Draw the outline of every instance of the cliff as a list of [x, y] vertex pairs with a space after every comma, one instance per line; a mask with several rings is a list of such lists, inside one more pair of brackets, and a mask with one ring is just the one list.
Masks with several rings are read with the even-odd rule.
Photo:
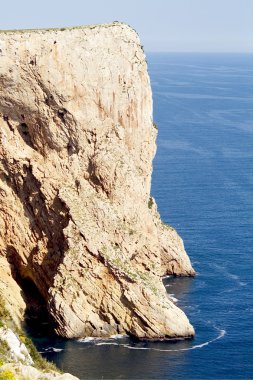
[[65, 337], [106, 336], [123, 332], [142, 338], [191, 337], [194, 331], [186, 316], [167, 296], [160, 276], [167, 274], [190, 275], [194, 273], [180, 237], [175, 230], [161, 222], [154, 199], [150, 197], [152, 162], [156, 148], [155, 141], [157, 132], [152, 123], [152, 96], [145, 57], [137, 34], [129, 26], [119, 23], [70, 29], [0, 32], [0, 256], [0, 290], [13, 317], [18, 323], [37, 301], [45, 307], [53, 320], [57, 334]]

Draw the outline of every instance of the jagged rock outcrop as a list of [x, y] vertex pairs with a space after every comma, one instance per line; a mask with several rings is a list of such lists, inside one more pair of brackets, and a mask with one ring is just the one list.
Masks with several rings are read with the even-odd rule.
[[[26, 346], [14, 332], [10, 328], [6, 327], [0, 327], [0, 379], [33, 380], [77, 380], [79, 379], [67, 373], [61, 375], [59, 372], [53, 371], [39, 370], [32, 359]], [[2, 362], [1, 356], [2, 356], [4, 351], [5, 361], [7, 362]]]
[[24, 343], [19, 340], [19, 339], [11, 329], [6, 327], [0, 327], [0, 345], [3, 344], [2, 341], [6, 345], [8, 350], [10, 351], [9, 354], [11, 360], [18, 362], [20, 361], [28, 365], [34, 364], [33, 363], [33, 361]]
[[13, 293], [6, 301], [18, 320], [27, 305], [20, 290], [28, 279], [38, 290], [55, 322], [57, 333], [65, 337], [104, 336], [122, 332], [145, 338], [188, 337], [193, 335], [194, 331], [186, 316], [167, 296], [160, 277], [165, 274], [190, 275], [195, 274], [182, 243], [175, 230], [161, 223], [154, 200], [150, 196], [152, 161], [155, 151], [156, 130], [152, 122], [152, 96], [145, 58], [137, 33], [126, 25], [114, 22], [114, 24], [59, 30], [48, 30], [0, 33], [0, 235], [0, 269], [1, 273], [0, 290], [3, 294]]
[[19, 380], [65, 380], [79, 380], [68, 373], [62, 374], [57, 369], [52, 363], [48, 362], [42, 357], [26, 334], [16, 323], [6, 308], [5, 302], [0, 294], [0, 379]]

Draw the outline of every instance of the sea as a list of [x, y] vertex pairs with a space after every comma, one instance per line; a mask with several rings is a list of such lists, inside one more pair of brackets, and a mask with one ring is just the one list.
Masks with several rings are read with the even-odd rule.
[[184, 310], [196, 330], [196, 337], [190, 340], [151, 342], [134, 340], [126, 337], [116, 336], [109, 340], [96, 340], [88, 339], [67, 341], [54, 337], [33, 336], [33, 340], [44, 357], [53, 362], [61, 369], [84, 379], [253, 379], [253, 54], [149, 53], [147, 59], [153, 93], [154, 109], [154, 119], [158, 127], [157, 152], [153, 163], [152, 194], [155, 198], [162, 218], [165, 222], [175, 227], [182, 237], [197, 274], [196, 278], [165, 278], [164, 282], [167, 292], [173, 296], [178, 306]]

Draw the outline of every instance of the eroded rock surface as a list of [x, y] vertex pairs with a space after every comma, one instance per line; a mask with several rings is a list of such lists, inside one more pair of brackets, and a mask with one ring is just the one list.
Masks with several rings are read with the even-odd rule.
[[5, 282], [1, 273], [0, 290], [6, 295], [6, 280], [12, 285], [8, 289], [14, 297], [5, 297], [12, 311], [19, 305], [19, 311], [15, 313], [17, 319], [24, 312], [25, 306], [20, 289], [27, 278], [36, 286], [56, 324], [56, 332], [64, 337], [106, 336], [123, 332], [144, 338], [183, 337], [193, 336], [194, 331], [186, 316], [167, 296], [160, 277], [165, 274], [190, 275], [194, 273], [182, 242], [175, 230], [161, 223], [154, 200], [150, 196], [152, 161], [156, 148], [155, 141], [157, 133], [152, 121], [152, 96], [145, 58], [137, 33], [124, 24], [114, 24], [62, 30], [34, 31], [0, 33], [0, 232], [0, 271], [4, 271]]

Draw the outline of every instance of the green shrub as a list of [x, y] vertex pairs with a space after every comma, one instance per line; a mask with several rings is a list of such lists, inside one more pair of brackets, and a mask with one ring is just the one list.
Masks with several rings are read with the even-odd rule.
[[149, 209], [151, 209], [154, 203], [153, 198], [151, 197], [149, 197], [148, 206]]
[[6, 341], [4, 341], [0, 340], [0, 358], [1, 358], [5, 355], [10, 351], [9, 347]]
[[11, 320], [11, 318], [10, 314], [6, 308], [5, 305], [5, 303], [1, 295], [0, 296], [0, 327], [3, 327], [4, 326], [4, 322], [7, 320]]

